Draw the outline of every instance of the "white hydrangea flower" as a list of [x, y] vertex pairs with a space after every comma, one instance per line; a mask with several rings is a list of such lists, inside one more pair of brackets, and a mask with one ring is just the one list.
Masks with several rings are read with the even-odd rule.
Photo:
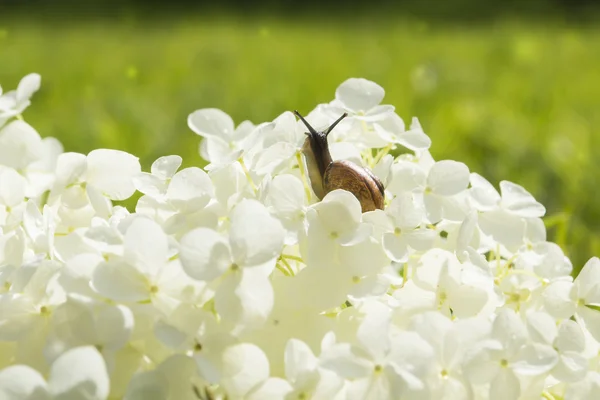
[[6, 368], [0, 371], [0, 393], [3, 399], [12, 400], [20, 400], [82, 398], [97, 400], [104, 400], [108, 398], [109, 390], [109, 378], [104, 361], [96, 349], [90, 346], [73, 348], [65, 352], [52, 363], [48, 380], [47, 382], [38, 372], [26, 365], [17, 365]]
[[[384, 185], [385, 209], [362, 213], [360, 201], [349, 191], [338, 189], [317, 200], [302, 155], [306, 127], [288, 111], [256, 126], [246, 120], [236, 127], [230, 116], [217, 109], [197, 110], [188, 117], [189, 128], [202, 137], [200, 152], [210, 165], [179, 170], [184, 160], [175, 155], [160, 157], [144, 173], [136, 156], [118, 150], [100, 149], [83, 154], [65, 152], [57, 139], [41, 137], [20, 115], [41, 83], [38, 74], [26, 76], [15, 90], [0, 95], [0, 399], [243, 399], [247, 400], [314, 399], [596, 399], [600, 389], [600, 260], [591, 258], [575, 280], [570, 276], [573, 266], [560, 247], [548, 240], [543, 219], [545, 208], [520, 185], [501, 180], [499, 193], [488, 181], [457, 160], [436, 161], [429, 151], [431, 141], [415, 117], [408, 130], [391, 105], [382, 105], [384, 88], [363, 78], [349, 78], [337, 88], [334, 101], [318, 105], [305, 117], [317, 128], [328, 126], [345, 112], [349, 114], [328, 137], [332, 158], [370, 167]], [[112, 202], [129, 199], [138, 190], [142, 195], [133, 212]], [[397, 157], [392, 152], [399, 144], [410, 151]]]

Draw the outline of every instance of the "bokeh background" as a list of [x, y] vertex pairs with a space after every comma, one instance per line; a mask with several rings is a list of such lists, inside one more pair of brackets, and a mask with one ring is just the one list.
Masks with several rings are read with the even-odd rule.
[[262, 1], [256, 2], [229, 0], [219, 2], [148, 1], [0, 0], [0, 82], [5, 90], [15, 88], [20, 78], [31, 71], [42, 74], [43, 86], [25, 117], [42, 135], [60, 138], [67, 151], [87, 152], [103, 147], [125, 150], [138, 155], [146, 169], [160, 155], [178, 154], [184, 157], [184, 166], [204, 165], [198, 154], [199, 138], [186, 127], [187, 114], [201, 107], [218, 107], [229, 113], [237, 123], [247, 119], [256, 123], [273, 119], [286, 110], [308, 110], [333, 98], [337, 86], [348, 77], [366, 77], [387, 89], [384, 103], [393, 104], [406, 122], [416, 115], [433, 141], [432, 153], [436, 159], [458, 159], [496, 184], [505, 178], [524, 186], [547, 207], [550, 239], [559, 242], [578, 270], [590, 256], [600, 254], [600, 7], [586, 0], [481, 1], [473, 0], [443, 1]]

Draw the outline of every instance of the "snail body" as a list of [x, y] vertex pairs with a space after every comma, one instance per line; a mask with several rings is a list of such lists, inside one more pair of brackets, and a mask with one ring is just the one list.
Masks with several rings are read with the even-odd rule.
[[343, 189], [353, 194], [359, 201], [363, 212], [371, 211], [384, 208], [384, 187], [380, 180], [368, 169], [346, 160], [339, 160], [333, 161], [328, 146], [327, 136], [331, 131], [347, 114], [345, 113], [325, 130], [321, 132], [316, 131], [296, 110], [295, 113], [309, 130], [302, 149], [305, 158], [312, 189], [318, 198], [322, 199], [327, 193], [337, 189]]

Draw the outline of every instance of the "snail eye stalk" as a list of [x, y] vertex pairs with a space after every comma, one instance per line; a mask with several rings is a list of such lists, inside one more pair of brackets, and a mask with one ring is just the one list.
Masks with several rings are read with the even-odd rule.
[[316, 135], [317, 135], [317, 133], [315, 129], [309, 124], [297, 110], [294, 110], [294, 114], [301, 120], [308, 129], [311, 134]]
[[330, 125], [330, 127], [325, 130], [324, 133], [326, 136], [332, 131], [335, 126], [345, 118], [349, 115], [346, 113], [343, 114], [343, 115]]

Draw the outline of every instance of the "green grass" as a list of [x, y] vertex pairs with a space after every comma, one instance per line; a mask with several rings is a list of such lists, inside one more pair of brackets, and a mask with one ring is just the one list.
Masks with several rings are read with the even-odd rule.
[[118, 148], [139, 155], [145, 168], [160, 155], [178, 154], [184, 157], [186, 166], [202, 164], [197, 151], [199, 140], [186, 126], [186, 116], [196, 108], [219, 107], [232, 115], [236, 123], [248, 118], [256, 123], [272, 119], [284, 111], [296, 108], [307, 112], [319, 103], [331, 100], [338, 84], [349, 77], [364, 77], [380, 83], [386, 90], [385, 103], [396, 105], [397, 112], [407, 121], [416, 115], [433, 141], [432, 152], [435, 158], [461, 160], [495, 184], [505, 178], [527, 187], [548, 209], [551, 238], [559, 243], [579, 268], [592, 254], [600, 254], [600, 127], [600, 29], [555, 26], [551, 23], [497, 23], [479, 27], [443, 26], [387, 20], [380, 22], [368, 20], [329, 24], [304, 18], [281, 20], [265, 18], [248, 21], [236, 18], [172, 20], [167, 23], [141, 22], [32, 23], [6, 19], [0, 24], [0, 82], [6, 90], [15, 87], [20, 77], [33, 70], [42, 74], [43, 86], [24, 116], [44, 136], [55, 136], [62, 141], [67, 151], [87, 152], [98, 147]]

